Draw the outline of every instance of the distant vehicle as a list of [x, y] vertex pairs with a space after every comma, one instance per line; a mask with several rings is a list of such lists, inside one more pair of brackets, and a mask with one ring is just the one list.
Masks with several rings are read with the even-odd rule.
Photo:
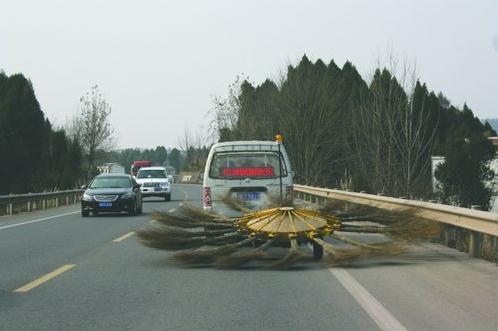
[[125, 168], [119, 164], [115, 163], [104, 163], [104, 164], [98, 167], [99, 173], [119, 173], [124, 174], [125, 172]]
[[293, 172], [284, 146], [280, 143], [280, 156], [279, 152], [279, 143], [271, 141], [233, 141], [220, 143], [213, 145], [208, 156], [204, 173], [203, 186], [203, 206], [205, 210], [220, 211], [226, 211], [220, 200], [226, 196], [240, 200], [250, 207], [256, 209], [263, 208], [280, 201], [280, 177], [281, 179], [283, 200], [292, 200], [293, 186]]
[[169, 179], [165, 167], [142, 167], [138, 172], [136, 176], [137, 181], [141, 186], [141, 191], [144, 197], [154, 196], [158, 196], [163, 197], [165, 201], [171, 201], [171, 187]]
[[88, 186], [82, 187], [86, 189], [81, 199], [81, 212], [83, 217], [88, 217], [90, 212], [95, 215], [101, 212], [119, 212], [123, 211], [128, 212], [131, 216], [142, 213], [142, 196], [139, 185], [132, 176], [125, 174], [102, 174], [95, 177]]
[[140, 168], [145, 167], [150, 167], [152, 164], [152, 162], [148, 160], [135, 160], [137, 161], [133, 161], [130, 168], [130, 173], [132, 176], [136, 176]]

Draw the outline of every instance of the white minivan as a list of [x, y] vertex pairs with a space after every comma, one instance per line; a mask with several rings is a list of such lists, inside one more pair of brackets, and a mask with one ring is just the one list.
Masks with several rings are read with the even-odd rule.
[[[205, 169], [203, 183], [203, 209], [218, 212], [227, 212], [227, 207], [220, 201], [225, 197], [230, 197], [241, 201], [251, 209], [261, 209], [280, 203], [282, 184], [282, 197], [284, 201], [292, 200], [293, 188], [293, 174], [287, 154], [283, 145], [272, 141], [232, 141], [219, 143], [213, 145], [208, 156]], [[280, 151], [280, 163], [279, 160], [279, 149]]]

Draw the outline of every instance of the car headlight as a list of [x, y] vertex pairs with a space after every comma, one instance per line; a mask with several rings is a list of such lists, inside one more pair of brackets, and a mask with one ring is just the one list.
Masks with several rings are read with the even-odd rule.
[[90, 195], [86, 193], [84, 193], [82, 197], [82, 200], [87, 201], [93, 201], [93, 196]]
[[167, 182], [162, 182], [161, 181], [160, 186], [165, 187], [169, 186], [169, 183]]
[[121, 196], [121, 199], [128, 199], [132, 197], [132, 193], [128, 192], [130, 193], [126, 193]]

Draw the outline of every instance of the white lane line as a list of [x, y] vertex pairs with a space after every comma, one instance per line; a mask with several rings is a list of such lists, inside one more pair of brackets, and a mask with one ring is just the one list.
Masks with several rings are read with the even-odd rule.
[[396, 318], [357, 281], [345, 269], [339, 268], [329, 268], [329, 270], [338, 280], [341, 284], [352, 296], [374, 321], [381, 330], [386, 331], [405, 331], [407, 330]]
[[[181, 189], [180, 190], [184, 194], [184, 198], [183, 201], [187, 201], [189, 196], [188, 197], [188, 193], [185, 191]], [[182, 204], [183, 203], [178, 204], [181, 206]]]
[[56, 215], [38, 219], [36, 219], [24, 222], [18, 223], [0, 227], [0, 230], [2, 230], [6, 229], [20, 226], [34, 223], [41, 222], [53, 219], [70, 215], [78, 213], [80, 213], [80, 211], [75, 211], [73, 212], [72, 212]]

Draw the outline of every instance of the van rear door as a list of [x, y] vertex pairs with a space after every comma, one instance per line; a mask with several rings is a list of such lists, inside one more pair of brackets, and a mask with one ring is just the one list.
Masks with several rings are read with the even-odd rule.
[[279, 176], [282, 172], [282, 182], [285, 190], [286, 186], [292, 185], [292, 180], [285, 160], [281, 155], [281, 164], [279, 164], [279, 156], [278, 151], [272, 150], [268, 150], [248, 151], [240, 150], [238, 151], [225, 151], [215, 152], [212, 157], [208, 174], [213, 202], [218, 201], [227, 195], [232, 198], [244, 201], [247, 205], [256, 207], [278, 203], [280, 196], [280, 181]]

